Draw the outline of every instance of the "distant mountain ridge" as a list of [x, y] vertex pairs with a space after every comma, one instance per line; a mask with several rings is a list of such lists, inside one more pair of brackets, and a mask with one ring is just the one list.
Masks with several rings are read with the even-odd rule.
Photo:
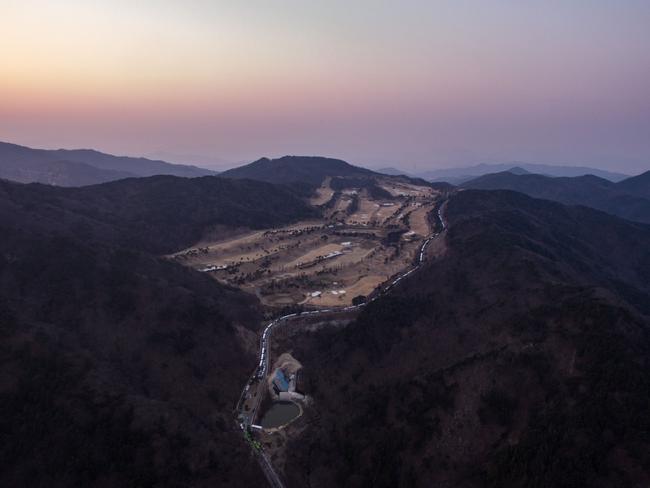
[[350, 176], [354, 177], [380, 175], [397, 176], [402, 175], [413, 178], [418, 178], [431, 182], [445, 182], [458, 185], [483, 175], [506, 171], [519, 174], [533, 173], [551, 176], [573, 177], [592, 174], [613, 182], [625, 180], [629, 175], [581, 166], [561, 166], [515, 162], [496, 164], [480, 164], [466, 167], [437, 169], [414, 172], [408, 172], [392, 167], [373, 170], [353, 165], [339, 159], [316, 156], [286, 156], [276, 159], [262, 158], [251, 163], [224, 171], [220, 173], [206, 168], [141, 157], [117, 156], [90, 149], [37, 149], [0, 141], [0, 178], [23, 183], [35, 182], [58, 186], [86, 186], [131, 177], [142, 177], [158, 175], [168, 175], [186, 177], [198, 177], [218, 174], [224, 177], [241, 179], [247, 178], [274, 183], [288, 184], [297, 182], [318, 185], [328, 176]]
[[650, 170], [639, 175], [625, 179], [617, 184], [618, 188], [628, 193], [641, 197], [650, 199]]
[[643, 196], [650, 195], [650, 172], [615, 183], [593, 175], [588, 175], [577, 177], [553, 177], [536, 174], [515, 174], [508, 171], [481, 176], [462, 184], [463, 188], [485, 190], [511, 190], [521, 192], [533, 197], [556, 201], [571, 205], [583, 205], [591, 207], [634, 221], [650, 223], [650, 199]]
[[401, 175], [412, 176], [412, 174], [400, 169], [392, 167], [385, 167], [375, 170], [379, 173], [391, 176], [397, 176]]
[[68, 150], [64, 149], [51, 150], [43, 149], [36, 149], [0, 141], [0, 178], [25, 183], [35, 182], [61, 186], [80, 186], [100, 183], [130, 177], [138, 177], [160, 175], [168, 175], [186, 177], [196, 177], [216, 174], [215, 172], [193, 166], [168, 163], [163, 161], [123, 156], [116, 156], [89, 149]]
[[220, 177], [241, 179], [246, 178], [273, 183], [280, 183], [285, 184], [298, 182], [319, 185], [328, 176], [354, 176], [358, 177], [371, 176], [379, 176], [379, 174], [371, 170], [353, 165], [338, 159], [314, 156], [285, 156], [277, 159], [262, 158], [247, 165], [225, 171], [219, 174]]
[[446, 181], [453, 184], [460, 184], [483, 175], [507, 171], [511, 171], [514, 167], [519, 171], [523, 171], [550, 176], [563, 177], [574, 177], [592, 174], [613, 182], [618, 182], [629, 177], [629, 175], [588, 167], [578, 166], [558, 166], [552, 165], [517, 162], [509, 162], [511, 163], [488, 164], [484, 163], [472, 166], [456, 168], [449, 168], [430, 170], [418, 172], [416, 176], [432, 181]]
[[511, 173], [516, 174], [530, 174], [530, 172], [523, 168], [517, 166], [507, 170]]

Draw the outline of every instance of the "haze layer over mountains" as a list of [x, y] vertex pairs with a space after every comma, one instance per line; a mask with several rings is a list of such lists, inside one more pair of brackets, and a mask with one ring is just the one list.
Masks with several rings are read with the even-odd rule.
[[[72, 150], [60, 149], [55, 150], [35, 149], [0, 141], [0, 178], [26, 183], [31, 182], [38, 182], [62, 186], [80, 186], [136, 176], [149, 176], [161, 174], [191, 177], [217, 174], [211, 170], [195, 166], [169, 163], [158, 160], [112, 155], [85, 149]], [[569, 177], [593, 175], [615, 182], [625, 179], [629, 175], [581, 166], [560, 166], [515, 162], [511, 163], [489, 164], [452, 168], [424, 170], [412, 172], [396, 168], [380, 168], [377, 172], [390, 175], [404, 174], [432, 181], [443, 181], [455, 184], [459, 184], [482, 175], [516, 169], [520, 172]], [[224, 171], [234, 177], [243, 177], [246, 173], [255, 174], [259, 178], [263, 178], [265, 163], [270, 159], [262, 158], [252, 167], [245, 165]], [[304, 157], [304, 164], [299, 168], [293, 168], [297, 173], [283, 178], [305, 179], [310, 170], [309, 161], [319, 159], [312, 157]], [[282, 178], [281, 173], [286, 170], [286, 165], [275, 163], [273, 170], [279, 172], [279, 176], [268, 175], [264, 178]], [[356, 166], [353, 172], [361, 173], [369, 170]], [[335, 164], [333, 158], [330, 163]]]
[[214, 174], [212, 171], [198, 167], [173, 164], [141, 158], [115, 156], [92, 150], [66, 150], [62, 149], [54, 150], [33, 149], [0, 141], [0, 178], [26, 183], [36, 182], [61, 186], [80, 186], [139, 176], [170, 175], [192, 177]]

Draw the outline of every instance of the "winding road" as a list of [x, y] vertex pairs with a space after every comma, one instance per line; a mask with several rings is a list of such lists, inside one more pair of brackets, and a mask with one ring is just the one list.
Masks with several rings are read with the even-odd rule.
[[[414, 267], [399, 275], [388, 284], [383, 286], [370, 298], [366, 302], [341, 308], [329, 308], [289, 314], [280, 317], [267, 324], [263, 332], [260, 343], [259, 363], [254, 373], [250, 378], [242, 391], [236, 409], [238, 416], [238, 425], [246, 433], [254, 421], [261, 401], [261, 395], [259, 395], [254, 407], [248, 412], [244, 411], [243, 406], [251, 386], [255, 381], [263, 379], [267, 375], [269, 367], [269, 345], [272, 331], [280, 324], [300, 318], [309, 317], [315, 315], [345, 313], [361, 309], [384, 295], [401, 281], [419, 269], [427, 258], [425, 254], [428, 244], [446, 230], [447, 226], [443, 217], [443, 210], [448, 200], [444, 200], [439, 206], [436, 215], [438, 221], [436, 227], [441, 229], [424, 240], [420, 248], [417, 261]], [[252, 446], [259, 463], [270, 485], [275, 488], [284, 488], [284, 484], [275, 470], [268, 456], [258, 444]]]

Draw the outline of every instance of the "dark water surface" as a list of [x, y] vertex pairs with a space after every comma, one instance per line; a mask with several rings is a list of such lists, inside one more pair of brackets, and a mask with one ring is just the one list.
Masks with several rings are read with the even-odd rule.
[[261, 421], [261, 426], [265, 428], [272, 428], [282, 426], [295, 418], [299, 415], [300, 411], [299, 407], [295, 404], [291, 402], [275, 402], [264, 415]]

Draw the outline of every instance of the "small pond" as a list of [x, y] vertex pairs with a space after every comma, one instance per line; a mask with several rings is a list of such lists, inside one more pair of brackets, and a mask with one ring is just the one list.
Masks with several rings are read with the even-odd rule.
[[272, 428], [279, 427], [288, 423], [300, 415], [300, 407], [292, 402], [274, 402], [271, 406], [267, 412], [266, 412], [261, 420], [261, 426], [264, 428]]

